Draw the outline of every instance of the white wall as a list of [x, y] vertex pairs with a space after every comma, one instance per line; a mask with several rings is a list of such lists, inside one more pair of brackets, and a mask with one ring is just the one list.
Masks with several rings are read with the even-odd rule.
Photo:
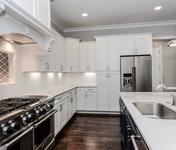
[[[21, 65], [22, 67], [21, 60], [21, 51], [24, 49], [23, 46], [13, 45], [8, 43], [0, 42], [0, 50], [7, 51], [14, 53], [14, 71], [15, 69], [14, 78], [14, 83], [6, 84], [0, 84], [0, 98], [9, 97], [13, 96], [29, 94], [41, 91], [52, 88], [56, 86], [62, 86], [64, 81], [63, 78], [63, 77], [58, 76], [58, 74], [39, 73], [23, 73], [21, 70]], [[30, 48], [28, 48], [28, 50], [30, 50]], [[27, 48], [26, 46], [25, 49], [27, 49]]]
[[96, 73], [65, 73], [64, 76], [64, 85], [67, 86], [72, 86], [76, 85], [77, 87], [77, 85], [82, 86], [96, 86]]
[[6, 84], [0, 84], [0, 98], [10, 97], [14, 96], [30, 94], [34, 94], [37, 92], [43, 91], [49, 89], [51, 89], [55, 87], [72, 86], [78, 86], [78, 85], [82, 86], [86, 85], [91, 86], [96, 84], [96, 74], [94, 73], [66, 73], [61, 76], [57, 73], [34, 73], [36, 72], [30, 73], [23, 73], [21, 67], [22, 69], [22, 64], [21, 62], [24, 49], [30, 51], [31, 49], [34, 50], [38, 51], [38, 47], [34, 46], [25, 46], [13, 45], [9, 43], [1, 41], [0, 42], [0, 50], [5, 51], [7, 51], [14, 54], [13, 64], [14, 68], [12, 67], [13, 74], [13, 78], [12, 83]]

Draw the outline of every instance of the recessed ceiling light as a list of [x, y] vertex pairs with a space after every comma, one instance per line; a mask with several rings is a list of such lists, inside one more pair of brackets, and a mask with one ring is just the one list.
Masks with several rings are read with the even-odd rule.
[[86, 13], [82, 13], [82, 17], [87, 17], [89, 15]]
[[158, 11], [162, 9], [162, 6], [157, 6], [153, 9], [156, 11]]

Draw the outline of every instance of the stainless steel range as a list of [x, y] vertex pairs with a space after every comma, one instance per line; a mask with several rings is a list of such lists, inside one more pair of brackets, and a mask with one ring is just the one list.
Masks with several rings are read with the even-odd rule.
[[47, 100], [43, 100], [47, 98], [44, 96], [25, 96], [27, 97], [12, 98], [4, 99], [0, 101], [0, 150], [47, 150], [51, 148], [54, 143], [54, 115], [56, 111], [53, 109], [54, 103], [53, 99], [46, 101]]

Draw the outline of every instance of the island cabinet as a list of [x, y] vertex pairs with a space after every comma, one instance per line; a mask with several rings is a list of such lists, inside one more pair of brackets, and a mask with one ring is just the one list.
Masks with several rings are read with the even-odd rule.
[[142, 137], [142, 136], [137, 127], [128, 110], [123, 102], [122, 98], [121, 100], [120, 98], [120, 120], [121, 134], [123, 135], [122, 138], [122, 142], [125, 150], [149, 150], [149, 149], [144, 140]]
[[21, 9], [23, 10], [27, 13], [35, 18], [42, 24], [46, 27], [50, 29], [51, 27], [51, 11], [50, 0], [8, 0], [6, 1], [13, 2], [21, 11]]

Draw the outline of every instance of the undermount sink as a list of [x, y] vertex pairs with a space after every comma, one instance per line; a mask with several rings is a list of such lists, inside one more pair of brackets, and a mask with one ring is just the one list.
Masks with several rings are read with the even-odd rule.
[[135, 102], [133, 103], [134, 105], [141, 114], [144, 115], [149, 118], [158, 119], [176, 119], [176, 112], [172, 110], [164, 105], [159, 103], [149, 102]]

